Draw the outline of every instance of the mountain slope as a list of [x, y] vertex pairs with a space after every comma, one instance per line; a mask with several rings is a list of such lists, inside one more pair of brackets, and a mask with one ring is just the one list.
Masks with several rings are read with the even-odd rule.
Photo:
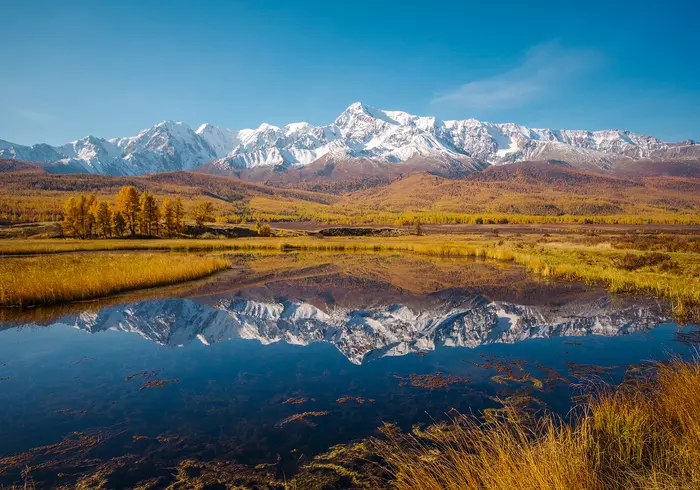
[[11, 158], [39, 164], [54, 173], [89, 173], [120, 176], [140, 175], [146, 173], [179, 170], [187, 170], [217, 158], [216, 150], [201, 136], [184, 123], [164, 121], [131, 137], [104, 139], [91, 136], [57, 147], [41, 144], [30, 146], [16, 145], [0, 139], [0, 157]]
[[137, 175], [152, 172], [193, 169], [207, 163], [200, 171], [219, 174], [239, 174], [258, 168], [267, 169], [260, 174], [285, 171], [318, 162], [372, 161], [381, 166], [406, 165], [406, 171], [414, 171], [412, 167], [417, 161], [419, 169], [450, 176], [459, 176], [489, 166], [529, 160], [556, 160], [584, 170], [611, 171], [623, 166], [628, 172], [639, 161], [700, 163], [700, 145], [694, 142], [668, 143], [654, 137], [621, 130], [586, 131], [578, 130], [534, 129], [512, 123], [496, 124], [472, 119], [444, 121], [432, 117], [418, 116], [404, 112], [380, 110], [358, 102], [351, 105], [329, 125], [317, 126], [302, 122], [279, 127], [264, 123], [255, 129], [232, 130], [204, 124], [195, 131], [185, 124], [169, 121], [162, 122], [131, 137], [104, 139], [91, 136], [57, 147], [44, 144], [25, 146], [0, 140], [0, 158], [11, 158], [40, 164], [52, 172], [62, 173], [81, 172], [115, 175]]

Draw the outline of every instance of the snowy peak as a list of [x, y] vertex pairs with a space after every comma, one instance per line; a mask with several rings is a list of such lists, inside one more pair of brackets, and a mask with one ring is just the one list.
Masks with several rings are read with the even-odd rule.
[[206, 141], [216, 154], [217, 158], [222, 158], [232, 151], [239, 143], [239, 132], [231, 129], [218, 127], [205, 122], [194, 132]]
[[[309, 164], [326, 155], [339, 159], [370, 159], [391, 163], [402, 163], [418, 157], [429, 160], [442, 162], [462, 171], [471, 171], [489, 164], [495, 165], [535, 159], [553, 159], [568, 162], [577, 167], [607, 170], [624, 161], [632, 161], [647, 158], [683, 158], [683, 151], [668, 152], [669, 145], [656, 138], [620, 130], [590, 131], [541, 129], [527, 127], [511, 123], [497, 124], [470, 119], [443, 121], [431, 116], [417, 116], [406, 112], [381, 110], [356, 101], [340, 114], [331, 125], [315, 126], [306, 123], [290, 124], [282, 129], [264, 124], [255, 130], [245, 130], [246, 138], [224, 158], [213, 163], [217, 169], [254, 167], [261, 165], [274, 165], [284, 167]], [[688, 155], [696, 157], [700, 149], [693, 149]]]
[[490, 164], [495, 165], [527, 160], [558, 160], [585, 169], [613, 170], [617, 165], [643, 159], [672, 160], [700, 158], [700, 145], [690, 141], [681, 144], [667, 143], [654, 137], [622, 130], [593, 131], [539, 128], [530, 128], [512, 123], [497, 124], [470, 119], [443, 121], [431, 116], [418, 116], [406, 112], [381, 110], [355, 101], [330, 124], [318, 127], [305, 122], [292, 123], [279, 127], [264, 123], [254, 129], [234, 130], [203, 123], [196, 131], [183, 122], [163, 121], [130, 137], [104, 139], [91, 136], [57, 147], [44, 144], [25, 146], [0, 140], [0, 157], [31, 161], [57, 172], [82, 172], [118, 175], [138, 175], [143, 173], [190, 169], [209, 162], [220, 170], [270, 166], [284, 168], [307, 165], [325, 156], [341, 159], [367, 159], [390, 163], [403, 163], [419, 157], [424, 160], [439, 162], [464, 172], [476, 170]]

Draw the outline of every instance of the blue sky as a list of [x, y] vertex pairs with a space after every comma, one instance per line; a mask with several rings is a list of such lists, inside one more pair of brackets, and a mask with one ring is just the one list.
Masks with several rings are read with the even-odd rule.
[[671, 140], [700, 139], [700, 35], [697, 30], [700, 6], [694, 1], [523, 2], [511, 0], [467, 2], [355, 1], [351, 2], [279, 1], [64, 1], [0, 0], [3, 22], [0, 46], [0, 139], [26, 144], [41, 142], [58, 144], [90, 134], [107, 137], [131, 135], [164, 119], [183, 120], [195, 128], [204, 121], [233, 128], [256, 127], [263, 122], [280, 125], [292, 122], [329, 123], [353, 101], [447, 119], [472, 117], [497, 122], [512, 121], [531, 126], [579, 129], [625, 128]]

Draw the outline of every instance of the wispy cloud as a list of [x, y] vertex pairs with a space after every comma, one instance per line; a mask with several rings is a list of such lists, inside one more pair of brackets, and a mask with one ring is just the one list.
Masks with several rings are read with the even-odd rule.
[[51, 114], [43, 112], [24, 108], [26, 109], [18, 109], [17, 112], [18, 115], [25, 119], [35, 123], [42, 123], [51, 122], [57, 119], [55, 116]]
[[500, 74], [484, 79], [471, 81], [454, 89], [436, 95], [431, 102], [435, 104], [454, 104], [467, 108], [486, 110], [525, 105], [554, 95], [566, 87], [568, 83], [580, 76], [590, 73], [598, 66], [601, 60], [600, 56], [594, 51], [566, 49], [556, 42], [552, 42], [535, 46], [528, 51], [522, 61], [516, 66]]

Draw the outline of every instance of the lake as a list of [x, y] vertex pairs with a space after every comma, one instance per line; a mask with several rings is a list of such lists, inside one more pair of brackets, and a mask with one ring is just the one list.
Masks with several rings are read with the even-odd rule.
[[632, 365], [692, 354], [693, 347], [677, 340], [678, 327], [669, 316], [669, 306], [660, 299], [636, 296], [612, 296], [600, 288], [530, 276], [519, 266], [467, 259], [449, 259], [393, 254], [235, 254], [233, 269], [207, 279], [177, 286], [127, 294], [99, 301], [20, 312], [7, 310], [2, 313], [0, 351], [0, 485], [23, 485], [26, 467], [39, 488], [70, 484], [79, 472], [91, 471], [108, 461], [105, 488], [132, 488], [144, 480], [161, 489], [173, 480], [173, 467], [183, 460], [226, 460], [250, 466], [273, 464], [277, 473], [291, 476], [299, 465], [331, 447], [375, 435], [381, 423], [392, 422], [404, 429], [498, 406], [496, 399], [516, 394], [534, 397], [533, 404], [566, 415], [572, 406], [571, 397], [585, 389], [587, 379], [619, 383]]

